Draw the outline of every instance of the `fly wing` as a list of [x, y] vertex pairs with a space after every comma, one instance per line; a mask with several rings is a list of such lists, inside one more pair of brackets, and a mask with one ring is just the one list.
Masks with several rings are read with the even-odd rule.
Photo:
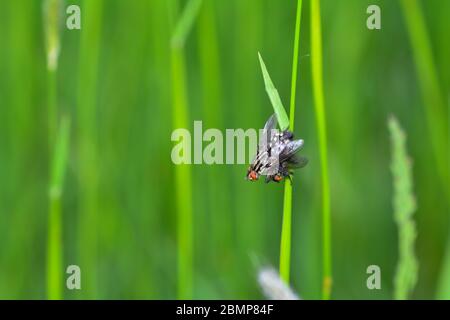
[[259, 142], [257, 148], [257, 153], [251, 162], [254, 164], [257, 162], [262, 163], [269, 165], [269, 159], [271, 156], [271, 147], [272, 141], [276, 136], [277, 138], [278, 130], [275, 129], [277, 125], [277, 119], [275, 113], [266, 121], [264, 128], [260, 131], [260, 135]]
[[277, 124], [277, 119], [275, 114], [271, 115], [265, 124], [264, 129], [267, 130], [275, 129], [275, 128]]
[[287, 161], [287, 164], [288, 168], [292, 169], [296, 169], [305, 167], [306, 166], [308, 162], [308, 158], [301, 156], [296, 155], [292, 155]]
[[290, 158], [303, 147], [304, 142], [301, 138], [300, 140], [295, 140], [288, 143], [285, 147], [280, 153], [279, 157], [279, 161], [281, 162], [285, 161]]
[[274, 175], [278, 172], [280, 160], [279, 156], [280, 152], [285, 148], [280, 142], [280, 132], [276, 129], [277, 123], [277, 119], [274, 113], [267, 121], [263, 129], [261, 130], [257, 153], [255, 157], [252, 162], [254, 169], [261, 175]]
[[259, 149], [263, 149], [269, 144], [272, 139], [273, 135], [278, 131], [275, 129], [277, 125], [277, 119], [275, 115], [274, 113], [267, 121], [265, 124], [264, 128], [260, 137], [259, 144]]

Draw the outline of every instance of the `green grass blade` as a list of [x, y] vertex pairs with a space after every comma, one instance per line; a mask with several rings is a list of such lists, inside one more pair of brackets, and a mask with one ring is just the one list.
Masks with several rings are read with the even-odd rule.
[[414, 288], [417, 281], [418, 267], [418, 263], [414, 251], [414, 247], [416, 235], [416, 228], [413, 218], [413, 214], [416, 209], [415, 199], [413, 193], [413, 182], [411, 166], [411, 160], [407, 154], [405, 133], [401, 128], [398, 122], [394, 117], [390, 117], [388, 121], [388, 125], [391, 137], [391, 149], [392, 154], [391, 169], [393, 177], [394, 189], [394, 196], [393, 200], [394, 212], [394, 217], [398, 228], [399, 236], [399, 258], [395, 278], [395, 291], [394, 295], [395, 299], [407, 299], [409, 294]]
[[290, 109], [290, 116], [289, 114], [290, 122], [290, 130], [293, 131], [294, 129], [296, 95], [297, 77], [299, 56], [299, 50], [301, 19], [302, 4], [302, 0], [298, 0], [297, 3], [296, 19], [295, 32], [294, 44], [293, 51], [292, 72], [291, 81], [291, 86]]
[[281, 279], [287, 283], [289, 283], [290, 279], [290, 269], [291, 247], [291, 236], [292, 206], [292, 185], [290, 179], [285, 182], [284, 198], [283, 203], [283, 215], [281, 235], [280, 250], [280, 263], [279, 267]]
[[48, 131], [48, 148], [50, 156], [53, 154], [53, 160], [50, 164], [49, 191], [49, 201], [47, 245], [47, 298], [53, 300], [62, 299], [62, 285], [61, 287], [63, 266], [62, 259], [62, 221], [60, 204], [61, 200], [63, 176], [65, 167], [68, 139], [68, 125], [65, 119], [62, 123], [58, 133], [57, 122], [58, 115], [57, 98], [57, 74], [58, 60], [60, 49], [60, 27], [62, 8], [63, 4], [61, 0], [45, 0], [43, 3], [43, 16], [47, 65], [47, 97]]
[[50, 153], [55, 143], [55, 136], [57, 132], [58, 106], [57, 108], [57, 75], [55, 70], [47, 69], [47, 98], [48, 126], [47, 124], [48, 130], [48, 145]]
[[100, 225], [99, 219], [100, 209], [99, 192], [100, 168], [98, 146], [98, 128], [97, 115], [98, 109], [97, 98], [101, 41], [104, 0], [89, 0], [83, 2], [83, 19], [80, 37], [80, 42], [78, 80], [76, 133], [77, 131], [79, 198], [79, 214], [78, 245], [79, 263], [81, 270], [89, 270], [83, 274], [83, 289], [80, 293], [83, 298], [90, 299], [98, 297], [98, 289], [99, 267], [98, 263], [99, 243], [98, 229]]
[[444, 188], [449, 196], [449, 189], [448, 185], [449, 179], [449, 169], [448, 164], [449, 160], [447, 138], [448, 119], [446, 115], [444, 99], [440, 87], [430, 42], [427, 32], [424, 17], [420, 6], [417, 0], [401, 0], [401, 4], [407, 27], [413, 52], [414, 60], [416, 66], [417, 76], [421, 92], [426, 119], [431, 138], [431, 142], [435, 158], [437, 165], [437, 169]]
[[190, 0], [186, 5], [181, 15], [176, 24], [175, 29], [172, 36], [171, 43], [172, 47], [183, 47], [195, 21], [200, 9], [203, 0]]
[[442, 265], [441, 270], [442, 270], [440, 275], [438, 279], [438, 287], [437, 298], [439, 299], [446, 300], [450, 300], [450, 238], [449, 236], [446, 247], [446, 251]]
[[60, 30], [61, 16], [63, 4], [62, 0], [45, 0], [43, 4], [44, 22], [45, 40], [45, 44], [47, 59], [47, 68], [50, 70], [57, 70], [59, 51], [60, 53]]
[[[292, 184], [291, 180], [286, 180], [284, 193], [283, 214], [280, 249], [280, 277], [287, 283], [289, 283], [290, 277], [291, 235], [292, 205]], [[301, 18], [302, 0], [298, 0], [297, 5], [295, 33], [293, 55], [291, 85], [290, 114], [290, 130], [292, 131], [294, 127], [295, 111], [296, 90], [298, 63], [299, 41], [300, 34]]]
[[63, 118], [59, 130], [56, 140], [51, 168], [51, 182], [49, 192], [49, 201], [50, 199], [49, 211], [47, 249], [47, 295], [48, 299], [62, 299], [63, 260], [62, 241], [62, 223], [61, 202], [65, 169], [66, 171], [69, 146], [69, 140], [70, 122], [67, 118]]
[[331, 241], [331, 227], [330, 198], [328, 168], [327, 143], [326, 123], [325, 104], [324, 99], [322, 61], [322, 39], [320, 9], [320, 0], [311, 0], [311, 52], [312, 74], [313, 90], [317, 129], [318, 131], [321, 166], [322, 196], [322, 244], [323, 255], [322, 259], [323, 267], [323, 277], [322, 298], [328, 300], [331, 294], [332, 278]]
[[[194, 256], [192, 186], [192, 174], [190, 165], [184, 164], [175, 166], [175, 192], [177, 199], [176, 203], [177, 221], [178, 263], [178, 282], [177, 295], [178, 299], [192, 299], [193, 295], [193, 266]], [[191, 0], [188, 4], [180, 19], [176, 25], [173, 37], [173, 44], [171, 50], [171, 59], [173, 124], [174, 129], [179, 128], [185, 128], [189, 127], [187, 82], [186, 77], [186, 68], [184, 48], [184, 42], [190, 30], [198, 11], [201, 1], [195, 0]], [[178, 5], [177, 1], [171, 1], [169, 9], [171, 16], [171, 22], [176, 20], [178, 13]], [[191, 21], [188, 24], [185, 20]]]
[[[401, 0], [400, 2], [405, 20], [411, 44], [417, 74], [417, 78], [421, 93], [426, 120], [437, 170], [442, 184], [442, 189], [444, 189], [449, 200], [449, 173], [448, 132], [448, 119], [444, 99], [439, 83], [438, 75], [433, 57], [432, 47], [429, 38], [425, 21], [420, 4], [417, 0]], [[450, 239], [446, 250], [447, 262], [442, 265], [442, 272], [439, 278], [442, 279], [438, 288], [438, 297], [441, 298], [445, 297], [450, 299]], [[447, 284], [447, 289], [445, 289], [445, 281]]]
[[[175, 191], [177, 199], [176, 203], [177, 217], [178, 260], [178, 299], [191, 299], [193, 292], [193, 222], [192, 199], [192, 185], [191, 170], [189, 165], [179, 165], [175, 167]], [[174, 50], [171, 54], [172, 66], [172, 78], [173, 88], [172, 92], [173, 106], [173, 122], [174, 128], [184, 128], [188, 127], [188, 105], [186, 93], [186, 86], [185, 63], [183, 53], [178, 50]]]
[[263, 75], [266, 90], [278, 120], [279, 125], [281, 130], [286, 130], [289, 126], [289, 119], [281, 101], [280, 97], [271, 79], [264, 62], [259, 52], [258, 55]]
[[67, 160], [69, 143], [69, 139], [70, 121], [67, 117], [63, 117], [60, 126], [56, 142], [52, 164], [50, 195], [55, 194], [57, 195], [61, 193], [64, 180], [64, 173], [66, 169]]
[[[208, 127], [223, 128], [224, 118], [224, 107], [223, 109], [224, 96], [222, 91], [223, 85], [222, 79], [223, 75], [221, 63], [219, 41], [217, 29], [218, 29], [216, 5], [213, 1], [209, 0], [204, 2], [198, 18], [198, 25], [197, 32], [199, 57], [201, 73], [202, 93], [202, 112], [204, 125]], [[211, 215], [211, 226], [210, 233], [205, 237], [209, 240], [207, 243], [211, 259], [209, 267], [214, 269], [217, 275], [223, 275], [222, 280], [231, 283], [235, 278], [232, 272], [229, 272], [229, 264], [223, 264], [221, 260], [224, 253], [215, 249], [233, 241], [232, 230], [232, 220], [229, 215], [224, 215], [223, 212], [230, 212], [230, 189], [225, 186], [230, 178], [229, 174], [221, 169], [220, 166], [211, 166], [206, 173], [207, 177], [205, 188], [209, 190], [206, 202], [206, 213]], [[221, 185], [216, 182], [221, 180]], [[216, 210], [219, 206], [222, 210]]]
[[49, 148], [51, 149], [55, 142], [54, 140], [57, 128], [57, 104], [56, 100], [57, 90], [57, 85], [56, 74], [58, 65], [58, 61], [60, 49], [60, 27], [62, 8], [63, 4], [61, 0], [45, 0], [43, 4], [43, 16], [45, 36], [45, 43], [47, 62], [47, 83], [48, 126]]

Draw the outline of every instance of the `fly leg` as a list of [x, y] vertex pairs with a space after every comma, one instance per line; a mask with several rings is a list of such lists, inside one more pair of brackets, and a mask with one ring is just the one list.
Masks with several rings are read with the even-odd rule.
[[266, 176], [265, 182], [268, 183], [272, 181], [276, 182], [277, 183], [278, 183], [283, 180], [284, 176], [279, 173], [278, 173], [274, 175], [270, 175]]
[[279, 169], [279, 174], [283, 177], [288, 178], [292, 183], [292, 174], [287, 166], [286, 166], [284, 162], [283, 164]]

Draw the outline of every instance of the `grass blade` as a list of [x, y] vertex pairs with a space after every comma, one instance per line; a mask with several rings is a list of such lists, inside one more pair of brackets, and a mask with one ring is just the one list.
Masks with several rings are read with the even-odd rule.
[[62, 7], [63, 4], [61, 0], [46, 0], [43, 4], [43, 14], [45, 37], [45, 43], [47, 63], [47, 85], [48, 123], [49, 148], [51, 149], [55, 142], [54, 140], [57, 128], [57, 111], [56, 92], [57, 90], [56, 75], [60, 50], [60, 27]]
[[432, 142], [431, 142], [435, 158], [437, 165], [437, 169], [448, 197], [449, 188], [448, 187], [449, 175], [448, 160], [449, 162], [448, 151], [447, 136], [448, 120], [445, 110], [445, 103], [440, 88], [429, 37], [428, 36], [424, 19], [421, 8], [417, 0], [401, 0], [400, 2], [402, 7], [413, 51], [414, 60], [418, 77], [417, 78], [420, 87], [426, 119]]
[[69, 143], [70, 121], [68, 117], [63, 117], [58, 132], [53, 158], [52, 165], [50, 191], [51, 199], [53, 195], [58, 195], [62, 193], [62, 188], [64, 180], [64, 173], [66, 169], [68, 153]]
[[[176, 205], [177, 215], [178, 262], [178, 299], [191, 299], [193, 291], [193, 222], [192, 199], [192, 187], [191, 168], [186, 164], [175, 166], [175, 190], [177, 197]], [[173, 99], [173, 118], [174, 128], [188, 127], [188, 104], [186, 94], [186, 80], [184, 55], [178, 50], [174, 50], [171, 54], [172, 65]]]
[[439, 277], [438, 286], [437, 299], [448, 300], [450, 300], [450, 238], [449, 236], [446, 247], [446, 251], [441, 269], [441, 273]]
[[[289, 283], [290, 277], [290, 267], [291, 245], [291, 234], [292, 226], [291, 228], [292, 212], [292, 184], [291, 180], [286, 180], [285, 184], [283, 208], [283, 217], [280, 247], [280, 266], [279, 266], [281, 278], [287, 283]], [[294, 128], [295, 111], [296, 89], [298, 63], [299, 43], [301, 19], [302, 0], [298, 0], [297, 5], [295, 33], [293, 55], [291, 85], [290, 114], [290, 122], [289, 127], [292, 132]]]
[[[224, 96], [222, 91], [223, 85], [221, 80], [223, 76], [220, 55], [220, 51], [218, 35], [218, 24], [216, 20], [217, 14], [214, 1], [205, 1], [198, 18], [198, 26], [197, 30], [198, 46], [201, 73], [202, 93], [202, 107], [203, 121], [206, 126], [213, 128], [223, 128], [224, 116], [224, 109], [222, 104], [224, 100]], [[222, 263], [221, 259], [225, 252], [219, 251], [215, 249], [227, 243], [232, 243], [232, 219], [216, 209], [219, 207], [225, 212], [230, 212], [229, 203], [231, 197], [229, 188], [225, 187], [229, 182], [229, 175], [219, 167], [213, 166], [208, 171], [205, 189], [209, 190], [207, 205], [207, 211], [211, 216], [211, 229], [210, 234], [206, 237], [210, 240], [208, 243], [208, 250], [211, 254], [211, 266], [217, 275], [222, 275], [222, 281], [227, 281], [226, 278], [231, 279], [235, 279], [229, 269], [229, 264]], [[221, 180], [221, 184], [216, 183]]]
[[103, 0], [90, 0], [83, 3], [83, 25], [80, 37], [79, 67], [77, 101], [77, 131], [79, 195], [79, 220], [78, 251], [80, 262], [80, 269], [90, 271], [84, 273], [82, 297], [86, 299], [92, 299], [98, 297], [98, 280], [99, 276], [98, 269], [99, 238], [98, 233], [100, 208], [99, 193], [100, 167], [98, 147], [98, 129], [97, 114], [98, 110], [97, 99], [99, 68], [103, 14]]
[[[420, 88], [426, 120], [437, 169], [442, 185], [442, 189], [446, 192], [447, 199], [449, 199], [449, 174], [448, 131], [448, 118], [446, 114], [444, 99], [439, 84], [438, 76], [433, 57], [432, 49], [421, 7], [417, 0], [401, 0], [400, 2], [405, 20], [408, 33], [413, 51], [413, 56], [416, 68], [417, 78]], [[446, 259], [442, 267], [442, 271], [440, 277], [441, 281], [438, 290], [438, 297], [441, 298], [445, 297], [450, 298], [450, 258], [450, 238], [446, 250]], [[445, 283], [447, 283], [447, 294], [445, 294]]]
[[266, 91], [269, 97], [274, 110], [278, 120], [279, 125], [281, 130], [286, 130], [289, 126], [289, 119], [281, 101], [280, 97], [271, 79], [264, 62], [259, 52], [258, 55], [262, 71], [265, 84]]
[[327, 147], [326, 119], [323, 84], [322, 57], [322, 39], [320, 9], [320, 0], [311, 0], [311, 51], [312, 73], [313, 90], [316, 119], [316, 124], [318, 132], [321, 167], [322, 193], [322, 220], [323, 272], [323, 279], [322, 298], [328, 300], [331, 294], [332, 278], [331, 243], [331, 225], [330, 202]]
[[49, 192], [49, 198], [50, 202], [49, 211], [47, 248], [47, 294], [48, 298], [53, 300], [62, 299], [62, 281], [63, 275], [62, 226], [61, 200], [63, 191], [64, 175], [67, 165], [68, 152], [69, 148], [69, 142], [70, 122], [68, 118], [63, 118], [59, 130], [56, 140], [51, 168], [51, 180]]
[[176, 47], [180, 48], [184, 46], [186, 39], [190, 32], [198, 14], [203, 0], [190, 0], [186, 5], [175, 27], [171, 41], [172, 47]]
[[411, 161], [406, 150], [406, 139], [405, 134], [398, 122], [394, 117], [390, 117], [388, 121], [388, 125], [391, 136], [391, 149], [392, 155], [391, 168], [394, 184], [394, 197], [393, 201], [394, 211], [394, 216], [399, 232], [399, 258], [395, 278], [395, 291], [394, 295], [395, 299], [407, 299], [409, 294], [413, 289], [417, 281], [418, 267], [418, 263], [414, 251], [414, 246], [416, 235], [416, 228], [413, 218], [413, 214], [416, 209], [415, 199], [413, 193], [413, 183], [411, 165]]
[[299, 43], [301, 22], [302, 0], [298, 0], [297, 3], [296, 19], [295, 32], [294, 44], [293, 51], [292, 72], [291, 81], [291, 86], [290, 109], [290, 116], [289, 114], [290, 122], [290, 130], [293, 131], [294, 127], [296, 94], [297, 74], [298, 69], [299, 53]]
[[290, 268], [291, 246], [291, 236], [292, 206], [292, 185], [289, 179], [285, 183], [284, 197], [283, 200], [283, 215], [281, 235], [280, 248], [280, 263], [279, 267], [280, 273], [280, 277], [288, 284], [290, 280]]
[[62, 7], [63, 4], [61, 0], [46, 0], [43, 4], [43, 15], [47, 64], [47, 103], [48, 125], [48, 146], [49, 154], [53, 156], [53, 161], [50, 165], [49, 200], [47, 247], [47, 295], [48, 299], [56, 300], [62, 298], [62, 285], [61, 287], [63, 265], [62, 264], [62, 222], [60, 205], [62, 189], [62, 181], [66, 158], [68, 139], [68, 125], [66, 119], [62, 123], [57, 137], [57, 120], [58, 116], [57, 97], [57, 80], [56, 78], [60, 48], [60, 27]]
[[[192, 193], [192, 174], [190, 166], [185, 164], [175, 166], [175, 191], [177, 198], [176, 204], [177, 218], [178, 263], [178, 286], [177, 293], [178, 299], [192, 299], [193, 295], [193, 263], [194, 259], [193, 236], [193, 216]], [[172, 88], [173, 128], [185, 128], [189, 127], [188, 104], [184, 44], [196, 16], [201, 3], [199, 0], [191, 0], [187, 5], [177, 24], [172, 38], [171, 59]], [[174, 21], [178, 15], [178, 5], [177, 1], [171, 1], [170, 12], [172, 21]]]
[[[293, 55], [292, 73], [291, 82], [290, 121], [288, 117], [279, 95], [271, 79], [260, 53], [258, 55], [265, 84], [266, 91], [269, 97], [277, 118], [281, 130], [285, 130], [289, 127], [292, 131], [294, 126], [296, 86], [298, 63], [299, 40], [301, 16], [302, 1], [298, 0], [297, 6], [294, 44]], [[292, 203], [292, 184], [290, 180], [286, 180], [283, 204], [283, 217], [280, 247], [280, 277], [287, 283], [289, 283], [290, 273], [291, 238]]]

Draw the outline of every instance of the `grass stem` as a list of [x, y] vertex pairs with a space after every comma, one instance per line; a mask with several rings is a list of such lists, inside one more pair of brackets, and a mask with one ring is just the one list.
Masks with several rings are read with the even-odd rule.
[[80, 268], [85, 271], [83, 278], [83, 298], [90, 299], [97, 297], [98, 283], [98, 261], [99, 243], [98, 230], [99, 224], [98, 220], [99, 212], [99, 163], [98, 146], [97, 97], [101, 36], [103, 8], [103, 0], [90, 0], [84, 2], [83, 13], [83, 25], [80, 38], [80, 48], [77, 101], [77, 128], [79, 188], [79, 224], [79, 248]]
[[[48, 234], [47, 253], [47, 299], [57, 300], [62, 298], [61, 286], [62, 268], [61, 224], [60, 195], [56, 197], [52, 195], [52, 189], [57, 186], [52, 185], [52, 173], [50, 173], [49, 196]], [[57, 102], [56, 93], [57, 89], [56, 76], [56, 70], [49, 69], [47, 72], [48, 116], [48, 149], [50, 155], [56, 156], [55, 144], [57, 117]], [[50, 163], [51, 168], [54, 164]]]
[[[432, 48], [425, 21], [420, 4], [417, 0], [401, 0], [400, 2], [405, 20], [413, 52], [413, 56], [417, 74], [417, 78], [421, 92], [426, 119], [437, 171], [444, 191], [447, 199], [447, 205], [449, 202], [449, 176], [448, 129], [448, 107], [446, 115], [444, 97], [440, 89], [438, 76], [433, 56]], [[442, 266], [442, 271], [439, 278], [443, 280], [438, 290], [438, 298], [450, 297], [450, 257], [450, 237], [448, 243], [446, 250], [446, 262]], [[446, 288], [443, 283], [448, 283]]]
[[[178, 292], [177, 294], [179, 299], [191, 299], [193, 292], [193, 222], [192, 199], [192, 185], [191, 170], [188, 164], [183, 165], [179, 165], [175, 167], [175, 192], [177, 196], [176, 206], [177, 214], [178, 263]], [[188, 104], [186, 94], [185, 63], [183, 51], [179, 49], [173, 49], [171, 54], [172, 68], [172, 80], [173, 88], [172, 92], [173, 104], [173, 122], [174, 128], [188, 127]]]
[[440, 88], [429, 37], [426, 28], [425, 20], [420, 6], [417, 0], [400, 0], [401, 3], [411, 44], [413, 51], [413, 55], [417, 73], [417, 78], [421, 92], [426, 119], [431, 139], [432, 150], [433, 150], [438, 172], [442, 182], [443, 188], [449, 197], [449, 192], [448, 183], [449, 179], [448, 156], [448, 142], [447, 138], [448, 118], [445, 112], [445, 103]]
[[[194, 259], [193, 230], [192, 187], [192, 175], [190, 166], [186, 164], [175, 166], [175, 191], [177, 198], [176, 204], [177, 220], [178, 262], [177, 268], [178, 278], [178, 284], [177, 295], [178, 299], [192, 299], [193, 295], [193, 263]], [[187, 3], [185, 8], [180, 17], [178, 17], [178, 1], [172, 0], [170, 10], [171, 18], [172, 22], [176, 21], [172, 38], [171, 51], [172, 98], [173, 128], [185, 128], [189, 127], [188, 104], [184, 45], [200, 8], [201, 0], [191, 0]]]
[[51, 177], [49, 195], [50, 206], [49, 211], [47, 249], [47, 292], [48, 298], [53, 300], [62, 299], [63, 256], [62, 243], [62, 219], [61, 206], [64, 176], [67, 165], [67, 161], [69, 145], [69, 139], [70, 123], [68, 118], [63, 118], [60, 125], [56, 139], [51, 168]]
[[438, 281], [437, 299], [448, 300], [450, 300], [450, 236], [447, 241], [446, 247], [446, 251], [444, 255], [444, 259], [441, 267], [441, 271], [439, 276]]
[[[280, 248], [280, 277], [287, 283], [289, 283], [290, 277], [290, 267], [291, 245], [291, 234], [292, 226], [291, 228], [292, 212], [292, 182], [288, 179], [285, 183], [283, 213], [283, 217]], [[294, 130], [296, 90], [297, 76], [298, 65], [299, 43], [301, 19], [302, 0], [298, 0], [297, 5], [296, 17], [295, 34], [293, 52], [292, 72], [291, 83], [290, 112], [290, 122], [289, 126], [291, 131]]]
[[311, 0], [311, 47], [312, 77], [314, 101], [316, 117], [316, 124], [318, 132], [319, 142], [319, 148], [321, 167], [322, 197], [322, 251], [323, 255], [322, 259], [323, 269], [322, 299], [326, 300], [330, 299], [332, 282], [331, 239], [331, 225], [330, 202], [327, 147], [326, 119], [323, 84], [322, 39], [320, 10], [320, 0]]
[[62, 299], [62, 285], [61, 287], [63, 265], [62, 258], [62, 236], [61, 197], [62, 183], [55, 176], [55, 172], [62, 164], [57, 161], [65, 157], [61, 152], [65, 152], [66, 136], [65, 121], [61, 125], [60, 131], [58, 133], [57, 79], [57, 72], [60, 47], [60, 34], [59, 25], [61, 17], [60, 12], [62, 8], [62, 0], [47, 0], [43, 2], [43, 16], [47, 65], [46, 75], [47, 79], [48, 149], [49, 159], [53, 156], [53, 162], [49, 164], [49, 198], [47, 256], [46, 274], [47, 282], [47, 298], [53, 300]]

